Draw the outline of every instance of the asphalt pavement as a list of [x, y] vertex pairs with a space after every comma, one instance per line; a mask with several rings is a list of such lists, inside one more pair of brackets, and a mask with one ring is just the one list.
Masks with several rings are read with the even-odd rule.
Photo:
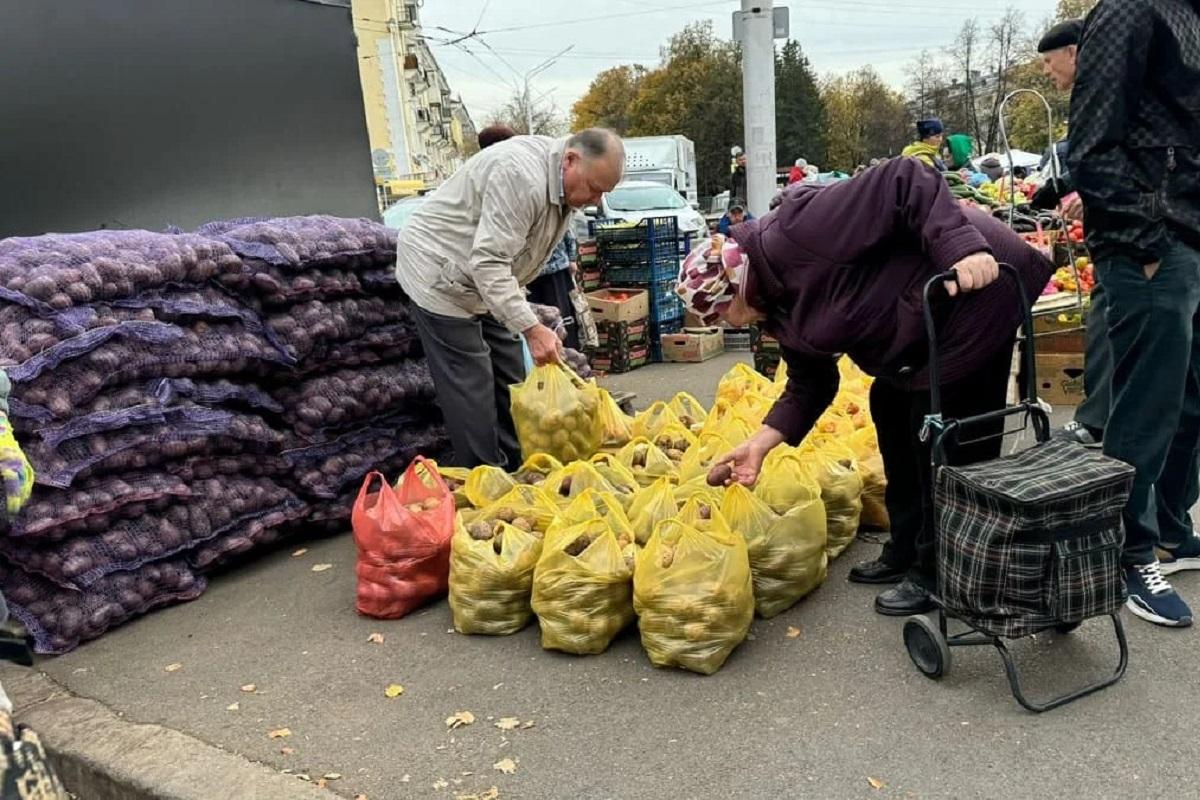
[[[93, 698], [127, 719], [165, 726], [276, 770], [329, 778], [328, 788], [348, 798], [572, 798], [893, 798], [1196, 797], [1196, 730], [1200, 721], [1197, 632], [1163, 630], [1126, 616], [1131, 650], [1129, 673], [1117, 687], [1045, 715], [1028, 714], [1011, 697], [999, 657], [990, 647], [956, 650], [951, 675], [936, 683], [915, 671], [901, 643], [901, 622], [872, 613], [873, 589], [845, 582], [850, 565], [877, 552], [877, 543], [861, 540], [833, 564], [826, 585], [772, 621], [755, 620], [751, 636], [714, 677], [652, 668], [633, 627], [600, 656], [571, 657], [541, 650], [536, 624], [509, 638], [468, 637], [454, 633], [444, 600], [400, 621], [380, 622], [355, 614], [354, 543], [349, 535], [290, 544], [252, 563], [214, 578], [201, 599], [139, 619], [65, 656], [41, 661], [38, 667], [78, 696]], [[1072, 635], [1041, 635], [1014, 648], [1033, 695], [1041, 695], [1101, 676], [1114, 668], [1118, 651], [1109, 624], [1093, 619]], [[637, 392], [639, 407], [685, 388], [710, 403], [718, 376], [742, 356], [730, 354], [702, 365], [661, 365], [608, 379], [610, 386]], [[1200, 605], [1200, 575], [1182, 575], [1176, 582], [1184, 596]], [[475, 722], [451, 730], [448, 719], [467, 711]], [[501, 718], [519, 721], [515, 731], [496, 727]], [[398, 697], [384, 696], [391, 684], [404, 686]]]

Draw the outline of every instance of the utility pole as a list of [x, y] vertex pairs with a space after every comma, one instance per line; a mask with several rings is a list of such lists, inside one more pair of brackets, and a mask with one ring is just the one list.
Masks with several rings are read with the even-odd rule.
[[776, 154], [774, 18], [773, 0], [742, 0], [741, 14], [743, 77], [744, 133], [745, 140], [743, 145], [747, 163], [747, 204], [751, 213], [759, 217], [768, 211], [769, 204], [776, 190]]
[[531, 94], [531, 80], [539, 74], [555, 64], [560, 58], [572, 49], [575, 45], [570, 45], [539, 64], [524, 74], [523, 79], [522, 100], [524, 108], [526, 126], [528, 134], [533, 134], [533, 107], [534, 101]]

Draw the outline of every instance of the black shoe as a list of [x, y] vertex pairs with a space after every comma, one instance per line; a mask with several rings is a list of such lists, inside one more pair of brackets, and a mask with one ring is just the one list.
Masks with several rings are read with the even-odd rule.
[[934, 610], [936, 606], [929, 592], [912, 581], [906, 579], [895, 587], [885, 591], [878, 595], [875, 601], [875, 610], [880, 614], [888, 616], [910, 616], [924, 613]]
[[901, 582], [906, 574], [906, 570], [894, 567], [879, 559], [860, 563], [854, 566], [850, 571], [848, 578], [850, 582], [865, 584], [892, 584]]

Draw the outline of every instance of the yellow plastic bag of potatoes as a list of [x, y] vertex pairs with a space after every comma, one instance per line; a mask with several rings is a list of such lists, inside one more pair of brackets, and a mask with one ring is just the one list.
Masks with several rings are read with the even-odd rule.
[[540, 486], [550, 475], [563, 469], [564, 464], [554, 457], [544, 453], [529, 456], [512, 477], [517, 484]]
[[514, 479], [498, 467], [483, 465], [472, 469], [469, 473], [463, 488], [470, 505], [476, 508], [483, 508], [489, 505], [515, 488], [517, 484]]
[[[438, 473], [455, 498], [456, 509], [471, 508], [472, 504], [466, 493], [466, 484], [471, 471], [465, 468], [440, 466], [434, 460], [429, 460], [427, 465]], [[424, 462], [417, 464], [415, 471], [418, 477], [428, 488], [437, 489], [435, 481], [429, 473]], [[395, 488], [399, 488], [399, 479]]]
[[623, 412], [610, 393], [604, 389], [600, 389], [600, 414], [604, 431], [601, 447], [605, 449], [618, 449], [628, 443], [633, 437], [633, 420]]
[[863, 397], [869, 396], [869, 391], [874, 379], [861, 370], [849, 357], [843, 356], [838, 363], [840, 378], [840, 391], [857, 394]]
[[731, 405], [735, 405], [745, 394], [753, 394], [770, 395], [772, 388], [771, 382], [766, 378], [758, 373], [749, 365], [745, 363], [738, 363], [719, 381], [716, 397], [718, 401], [723, 400]]
[[771, 508], [775, 513], [783, 514], [792, 508], [810, 501], [821, 496], [821, 488], [812, 476], [800, 454], [795, 449], [779, 447], [771, 453], [765, 461], [754, 490], [755, 496]]
[[659, 667], [677, 667], [707, 675], [718, 671], [732, 652], [747, 636], [754, 612], [754, 598], [746, 543], [716, 522], [705, 532], [678, 519], [670, 519], [659, 524], [649, 542], [639, 555], [634, 575], [634, 604], [643, 646], [652, 663]]
[[697, 434], [703, 428], [708, 416], [707, 411], [701, 403], [692, 395], [686, 392], [677, 393], [669, 404], [670, 409], [675, 413], [682, 425]]
[[751, 437], [757, 428], [757, 423], [752, 424], [737, 414], [731, 413], [718, 423], [712, 433], [722, 438], [733, 447], [741, 444]]
[[603, 520], [596, 518], [558, 531], [546, 540], [534, 574], [532, 607], [539, 620], [542, 648], [576, 654], [599, 654], [606, 650], [613, 638], [633, 620], [632, 593], [632, 572], [611, 529]]
[[613, 494], [617, 492], [616, 488], [600, 474], [592, 464], [586, 461], [577, 461], [553, 473], [540, 486], [553, 500], [561, 505], [565, 505], [585, 490], [592, 489], [602, 493]]
[[785, 514], [778, 514], [743, 485], [735, 484], [726, 490], [721, 512], [729, 527], [747, 543], [754, 588], [755, 608], [761, 617], [770, 618], [789, 608], [824, 582], [827, 575], [828, 558], [826, 552], [827, 527], [824, 506], [818, 493], [808, 501], [788, 510]]
[[831, 560], [840, 555], [854, 539], [861, 524], [863, 480], [859, 473], [853, 452], [833, 442], [824, 442], [820, 445], [805, 448], [803, 458], [805, 466], [820, 487], [827, 518], [827, 552]]
[[679, 473], [678, 465], [650, 440], [644, 437], [637, 437], [617, 454], [618, 461], [630, 471], [641, 486], [649, 486], [664, 477], [674, 481], [678, 480]]
[[562, 530], [598, 518], [604, 521], [613, 532], [622, 548], [636, 540], [632, 525], [623, 507], [612, 495], [587, 489], [572, 500], [546, 532], [548, 538], [556, 536]]
[[657, 401], [635, 417], [632, 431], [635, 437], [644, 437], [652, 440], [660, 431], [669, 426], [682, 427], [682, 422], [666, 402]]
[[706, 478], [698, 477], [689, 481], [681, 483], [673, 488], [674, 494], [677, 504], [683, 504], [694, 498], [718, 508], [722, 502], [724, 487], [712, 487], [707, 484]]
[[650, 439], [673, 461], [677, 464], [681, 462], [686, 452], [697, 440], [696, 436], [687, 428], [678, 424], [673, 424], [664, 427]]
[[830, 409], [833, 412], [850, 420], [856, 431], [865, 428], [871, 424], [868, 400], [862, 396], [854, 393], [842, 391], [837, 395]]
[[520, 485], [467, 519], [470, 521], [479, 520], [490, 522], [500, 521], [520, 527], [545, 533], [559, 513], [559, 509], [550, 496], [539, 487]]
[[760, 426], [774, 403], [774, 398], [766, 395], [755, 393], [746, 393], [731, 408], [732, 413], [755, 428]]
[[621, 463], [615, 454], [607, 453], [597, 453], [590, 462], [599, 474], [615, 488], [619, 500], [625, 508], [630, 504], [641, 487], [633, 473]]
[[734, 448], [721, 437], [714, 434], [702, 434], [695, 444], [691, 446], [685, 454], [679, 466], [680, 483], [685, 483], [698, 478], [704, 480], [715, 461]]
[[519, 440], [526, 458], [537, 453], [546, 453], [564, 463], [590, 458], [601, 446], [604, 436], [603, 423], [600, 413], [600, 389], [593, 383], [585, 382], [564, 366], [552, 364], [535, 367], [524, 382], [510, 387], [512, 414]]
[[776, 373], [772, 382], [774, 386], [775, 397], [778, 397], [786, 387], [789, 374], [786, 360], [781, 359], [778, 365]]
[[449, 601], [455, 630], [462, 634], [510, 635], [523, 629], [533, 617], [530, 601], [534, 571], [541, 554], [543, 543], [541, 535], [501, 522], [490, 525], [485, 522], [475, 522], [469, 528], [459, 520], [451, 544], [449, 583]]
[[662, 478], [651, 486], [639, 493], [632, 503], [628, 515], [634, 531], [637, 544], [643, 546], [649, 539], [658, 523], [676, 515], [678, 511], [678, 503], [675, 495], [673, 482], [666, 478]]
[[855, 430], [854, 424], [850, 418], [830, 410], [820, 417], [810, 434], [810, 438], [825, 437], [835, 439], [848, 439]]
[[849, 441], [849, 446], [856, 456], [859, 472], [863, 480], [861, 528], [881, 531], [890, 529], [890, 521], [886, 506], [886, 489], [887, 483], [883, 460], [878, 446], [876, 429], [871, 425], [855, 432]]

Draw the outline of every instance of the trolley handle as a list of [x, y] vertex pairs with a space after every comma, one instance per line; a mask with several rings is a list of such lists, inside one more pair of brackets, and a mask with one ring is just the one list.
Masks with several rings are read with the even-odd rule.
[[[958, 284], [958, 272], [952, 269], [931, 278], [925, 285], [923, 295], [923, 311], [928, 340], [930, 393], [931, 397], [931, 416], [937, 418], [941, 416], [940, 371], [937, 332], [931, 303], [936, 292], [946, 292], [944, 283]], [[1022, 329], [1024, 341], [1023, 356], [1026, 381], [1025, 393], [1028, 402], [1037, 405], [1037, 386], [1035, 369], [1034, 332], [1032, 310], [1027, 302], [1024, 282], [1018, 270], [1009, 263], [1000, 262], [1000, 272], [1009, 274], [1015, 282], [1022, 311]]]

